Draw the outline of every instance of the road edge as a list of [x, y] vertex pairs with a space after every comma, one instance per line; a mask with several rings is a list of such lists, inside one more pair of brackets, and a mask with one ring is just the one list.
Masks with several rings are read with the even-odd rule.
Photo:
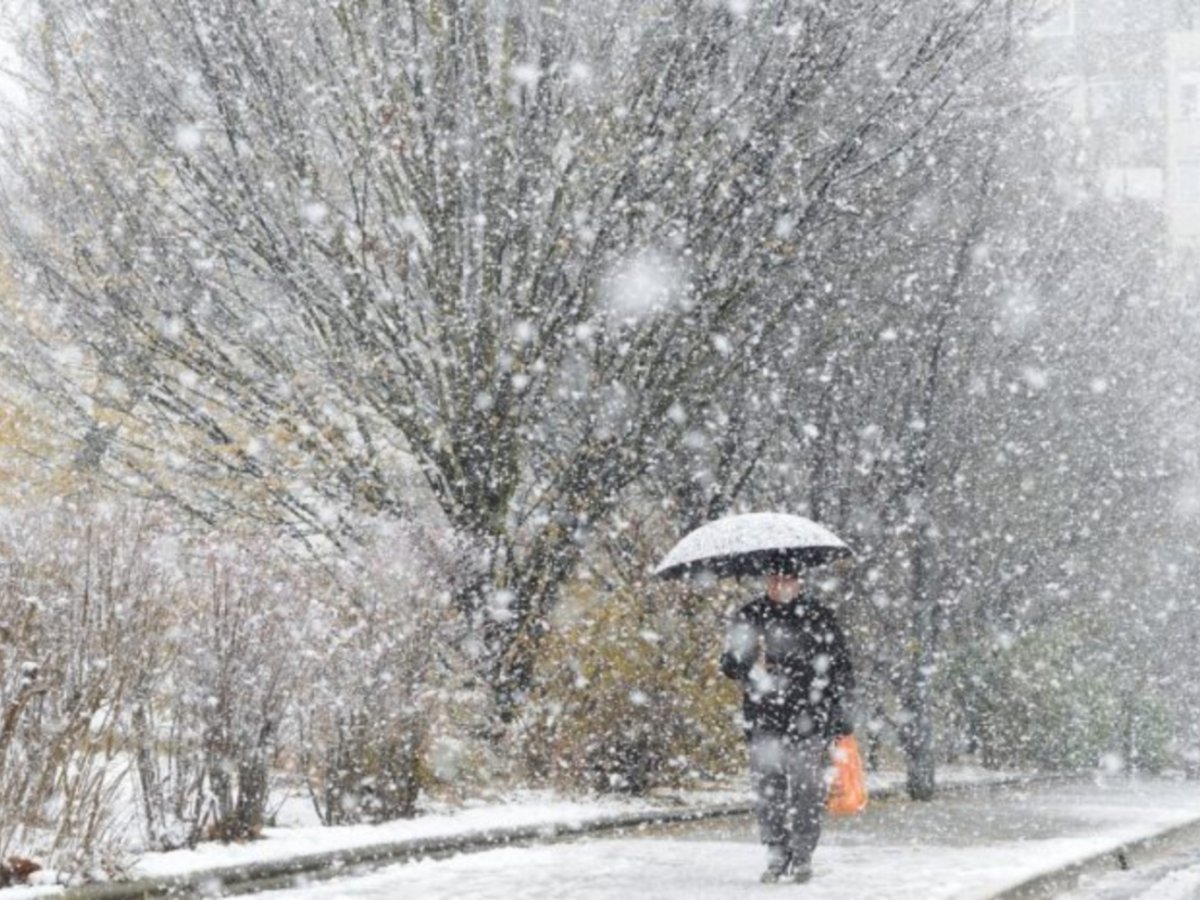
[[1168, 827], [1135, 840], [1120, 842], [1107, 849], [1067, 864], [1035, 875], [997, 893], [988, 896], [988, 900], [1034, 900], [1057, 896], [1065, 891], [1075, 889], [1084, 875], [1134, 868], [1143, 858], [1154, 858], [1178, 846], [1200, 842], [1200, 817]]

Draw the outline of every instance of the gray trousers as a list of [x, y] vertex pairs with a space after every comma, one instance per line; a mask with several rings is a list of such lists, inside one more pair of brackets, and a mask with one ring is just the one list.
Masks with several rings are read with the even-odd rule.
[[761, 841], [775, 852], [787, 851], [796, 863], [808, 863], [820, 837], [821, 819], [826, 793], [824, 766], [826, 743], [821, 737], [814, 737], [793, 741], [770, 735], [752, 735], [749, 746], [750, 777]]

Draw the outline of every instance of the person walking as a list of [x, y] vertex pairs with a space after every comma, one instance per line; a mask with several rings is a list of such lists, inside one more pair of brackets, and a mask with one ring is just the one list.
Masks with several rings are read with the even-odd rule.
[[844, 634], [831, 608], [805, 594], [799, 576], [784, 571], [766, 575], [766, 594], [738, 609], [729, 626], [720, 663], [723, 673], [742, 685], [744, 728], [748, 743], [750, 774], [760, 838], [767, 848], [768, 860], [761, 881], [773, 883], [785, 878], [803, 883], [812, 877], [811, 858], [819, 840], [826, 789], [823, 775], [827, 748], [834, 738], [853, 733], [847, 707], [855, 681]]

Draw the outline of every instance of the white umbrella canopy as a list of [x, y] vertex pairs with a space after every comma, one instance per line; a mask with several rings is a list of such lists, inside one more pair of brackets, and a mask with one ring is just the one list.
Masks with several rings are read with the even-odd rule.
[[653, 572], [657, 577], [669, 579], [704, 573], [720, 577], [764, 574], [770, 572], [796, 572], [853, 555], [851, 549], [824, 526], [804, 517], [780, 513], [750, 513], [730, 516], [705, 524], [683, 537], [662, 560]]

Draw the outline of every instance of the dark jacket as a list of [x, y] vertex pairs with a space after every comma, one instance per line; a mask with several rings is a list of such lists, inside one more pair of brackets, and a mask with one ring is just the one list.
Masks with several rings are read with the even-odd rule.
[[[720, 667], [727, 676], [739, 680], [744, 688], [743, 711], [748, 734], [768, 734], [799, 738], [817, 734], [827, 738], [852, 732], [846, 708], [855, 683], [845, 637], [831, 609], [803, 595], [790, 604], [777, 604], [764, 596], [740, 608], [730, 623]], [[762, 664], [755, 673], [765, 670], [765, 678], [751, 672], [761, 655]]]

